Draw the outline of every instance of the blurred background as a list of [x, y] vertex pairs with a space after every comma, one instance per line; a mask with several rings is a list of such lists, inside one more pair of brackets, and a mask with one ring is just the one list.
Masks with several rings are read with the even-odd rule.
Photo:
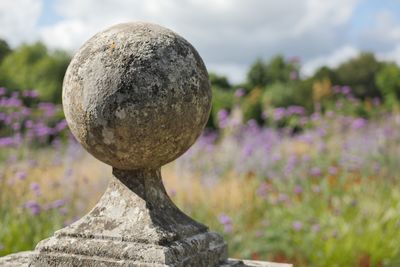
[[162, 170], [168, 193], [178, 206], [191, 216], [223, 234], [230, 246], [230, 256], [293, 263], [297, 266], [400, 266], [400, 18], [400, 1], [344, 0], [330, 1], [314, 0], [248, 1], [204, 0], [137, 1], [117, 0], [0, 0], [0, 256], [19, 251], [33, 249], [37, 242], [76, 220], [92, 208], [104, 191], [111, 173], [111, 168], [97, 161], [81, 148], [69, 131], [60, 105], [63, 76], [73, 54], [92, 35], [116, 23], [131, 21], [150, 21], [173, 29], [194, 45], [204, 60], [209, 71], [213, 94], [213, 107], [205, 132], [188, 152]]

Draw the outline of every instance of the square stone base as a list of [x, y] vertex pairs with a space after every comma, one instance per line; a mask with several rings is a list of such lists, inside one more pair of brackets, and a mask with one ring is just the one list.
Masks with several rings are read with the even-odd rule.
[[[0, 266], [5, 267], [26, 267], [30, 266], [30, 263], [34, 257], [37, 257], [38, 253], [36, 252], [29, 251], [27, 252], [22, 252], [10, 255], [0, 258]], [[274, 263], [262, 261], [255, 261], [243, 260], [233, 259], [229, 259], [222, 264], [218, 267], [292, 267], [292, 264], [278, 263]], [[139, 265], [130, 265], [128, 263], [124, 266], [130, 266], [134, 267]], [[111, 265], [105, 265], [108, 266], [113, 266]], [[166, 266], [168, 265], [163, 265]]]
[[197, 266], [217, 266], [227, 258], [227, 247], [222, 237], [216, 233], [207, 231], [190, 237], [167, 244], [162, 244], [140, 243], [128, 241], [108, 239], [74, 237], [68, 236], [56, 235], [39, 243], [36, 249], [37, 253], [33, 255], [30, 266], [40, 267], [45, 266], [95, 266], [114, 267], [128, 266], [157, 267], [172, 266], [176, 267]]

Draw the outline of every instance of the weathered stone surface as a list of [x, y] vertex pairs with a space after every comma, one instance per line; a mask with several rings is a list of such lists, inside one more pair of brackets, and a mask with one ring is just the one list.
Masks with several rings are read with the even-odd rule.
[[86, 42], [74, 57], [68, 68], [63, 84], [63, 104], [67, 122], [78, 141], [94, 156], [113, 167], [113, 178], [107, 191], [93, 210], [77, 222], [59, 231], [52, 237], [39, 243], [36, 248], [38, 254], [33, 257], [32, 266], [56, 266], [60, 265], [87, 266], [217, 266], [227, 258], [227, 246], [220, 235], [208, 231], [207, 227], [194, 221], [179, 210], [168, 197], [161, 180], [160, 167], [184, 153], [195, 141], [202, 131], [210, 112], [211, 94], [207, 71], [198, 53], [188, 42], [174, 32], [157, 25], [145, 23], [129, 23], [117, 25], [96, 35]]
[[[29, 251], [27, 252], [22, 252], [14, 254], [9, 255], [5, 257], [0, 258], [0, 266], [5, 267], [28, 267], [31, 260], [37, 253]], [[228, 259], [218, 267], [292, 267], [292, 264], [273, 263], [269, 262], [253, 261], [246, 260]], [[131, 265], [124, 265], [127, 266], [133, 266]], [[105, 266], [111, 266], [110, 264]]]
[[184, 39], [172, 31], [157, 25], [146, 23], [128, 23], [117, 25], [97, 34], [84, 44], [72, 60], [65, 75], [63, 90], [63, 102], [64, 110], [70, 129], [78, 140], [92, 155], [111, 166], [122, 169], [157, 168], [175, 159], [187, 150], [195, 141], [200, 134], [208, 118], [211, 104], [211, 93], [207, 70], [202, 60], [194, 48]]
[[32, 251], [24, 251], [26, 252], [21, 252], [13, 254], [8, 255], [4, 257], [0, 257], [0, 266], [3, 267], [28, 267], [30, 262], [32, 258], [36, 253]]
[[54, 236], [39, 243], [35, 250], [39, 252], [33, 259], [32, 266], [57, 266], [61, 265], [82, 266], [99, 266], [103, 264], [107, 266], [183, 266], [216, 266], [227, 258], [227, 247], [222, 237], [215, 233], [208, 231], [207, 227], [195, 221], [180, 211], [169, 198], [162, 183], [160, 170], [137, 170], [127, 171], [114, 169], [112, 180], [107, 190], [95, 208], [80, 220], [67, 227], [56, 232]]

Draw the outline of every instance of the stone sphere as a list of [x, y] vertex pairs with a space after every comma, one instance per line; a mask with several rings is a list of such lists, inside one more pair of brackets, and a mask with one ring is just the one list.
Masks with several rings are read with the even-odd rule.
[[84, 44], [73, 58], [65, 75], [63, 87], [63, 106], [67, 122], [73, 134], [86, 150], [100, 160], [118, 169], [124, 170], [147, 169], [157, 168], [175, 159], [185, 152], [195, 141], [201, 133], [209, 116], [211, 104], [211, 93], [207, 70], [200, 56], [191, 44], [174, 32], [158, 25], [147, 23], [128, 23], [116, 25], [95, 35]]

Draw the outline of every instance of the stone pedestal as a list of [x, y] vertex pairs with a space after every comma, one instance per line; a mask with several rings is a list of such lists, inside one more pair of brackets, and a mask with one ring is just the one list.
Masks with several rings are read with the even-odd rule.
[[94, 209], [81, 219], [73, 224], [56, 232], [54, 236], [39, 243], [36, 249], [38, 253], [33, 259], [33, 266], [129, 266], [214, 266], [226, 259], [227, 255], [227, 247], [221, 236], [213, 232], [209, 232], [207, 227], [195, 221], [183, 213], [175, 206], [166, 193], [161, 178], [160, 170], [146, 170], [124, 171], [114, 169], [112, 180], [107, 190]]
[[[21, 253], [12, 254], [5, 257], [0, 258], [0, 266], [5, 267], [28, 267], [33, 258], [38, 257], [37, 252], [19, 252]], [[261, 261], [241, 260], [233, 259], [228, 259], [222, 263], [219, 267], [292, 267], [292, 264], [278, 263], [269, 262]], [[127, 264], [123, 266], [133, 266], [128, 264]], [[114, 266], [112, 265], [107, 265], [107, 264], [103, 266]], [[80, 266], [78, 265], [72, 265], [75, 266]], [[101, 264], [97, 266], [102, 266]]]

